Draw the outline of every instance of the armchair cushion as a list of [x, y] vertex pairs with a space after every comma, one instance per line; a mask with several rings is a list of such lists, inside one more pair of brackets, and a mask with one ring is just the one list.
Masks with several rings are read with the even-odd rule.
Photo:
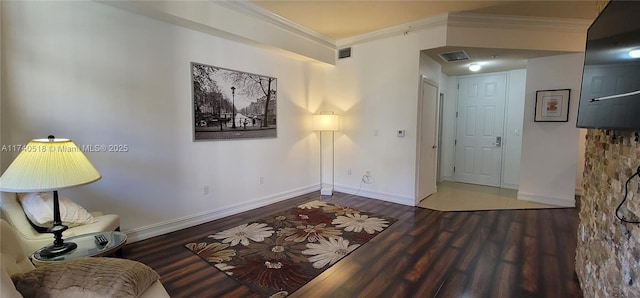
[[[53, 194], [50, 192], [38, 192], [34, 193], [19, 194], [20, 201], [25, 214], [32, 224], [38, 227], [45, 228], [50, 228], [53, 224]], [[67, 198], [60, 196], [59, 201], [60, 213], [63, 224], [69, 227], [74, 227], [97, 222], [86, 209]]]
[[86, 257], [42, 266], [26, 273], [16, 274], [11, 277], [17, 290], [25, 297], [138, 297], [154, 283], [159, 279], [159, 275], [151, 268], [139, 262], [130, 260], [110, 258], [96, 258]]

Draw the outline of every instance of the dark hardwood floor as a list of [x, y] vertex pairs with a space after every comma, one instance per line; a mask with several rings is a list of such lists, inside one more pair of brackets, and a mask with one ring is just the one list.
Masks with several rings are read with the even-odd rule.
[[[574, 269], [576, 244], [577, 214], [575, 209], [509, 210], [462, 212], [440, 212], [339, 193], [335, 193], [330, 202], [381, 214], [399, 219], [396, 223], [328, 269], [290, 296], [291, 297], [583, 297]], [[154, 268], [161, 276], [161, 280], [171, 297], [257, 297], [251, 290], [228, 277], [185, 248], [183, 244], [203, 238], [215, 232], [234, 227], [320, 197], [319, 193], [312, 193], [183, 230], [126, 245], [123, 252], [126, 258], [140, 261]]]

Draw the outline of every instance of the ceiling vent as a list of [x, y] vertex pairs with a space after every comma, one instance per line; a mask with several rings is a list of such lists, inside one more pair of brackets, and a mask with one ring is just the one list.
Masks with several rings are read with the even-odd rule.
[[467, 60], [470, 58], [469, 57], [465, 51], [461, 50], [461, 51], [450, 52], [446, 53], [440, 53], [439, 56], [444, 60], [448, 62], [459, 61]]
[[339, 49], [338, 52], [338, 59], [342, 59], [351, 57], [351, 47], [349, 47], [347, 48]]

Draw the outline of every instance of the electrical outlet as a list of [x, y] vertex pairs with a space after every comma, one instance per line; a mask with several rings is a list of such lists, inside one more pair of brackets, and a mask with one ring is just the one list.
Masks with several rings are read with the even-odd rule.
[[264, 184], [264, 177], [259, 177], [259, 182], [261, 185]]
[[202, 189], [203, 191], [203, 195], [208, 195], [210, 191], [210, 186], [208, 185], [204, 185]]
[[369, 184], [373, 183], [373, 177], [371, 175], [369, 170], [367, 170], [364, 175], [363, 174], [361, 181], [363, 182], [361, 183]]
[[352, 174], [352, 171], [350, 167], [347, 171], [347, 175], [351, 176], [350, 175]]

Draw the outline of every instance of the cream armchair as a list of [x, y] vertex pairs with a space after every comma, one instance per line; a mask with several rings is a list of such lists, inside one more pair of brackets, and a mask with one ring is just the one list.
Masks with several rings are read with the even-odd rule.
[[[21, 239], [23, 249], [25, 254], [29, 255], [39, 249], [52, 243], [54, 239], [53, 234], [49, 233], [40, 233], [33, 227], [27, 218], [17, 198], [17, 194], [9, 192], [1, 192], [1, 197], [0, 206], [2, 210], [2, 217], [14, 228]], [[63, 237], [67, 237], [89, 233], [110, 231], [119, 230], [119, 216], [115, 214], [109, 214], [105, 215], [100, 212], [90, 212], [97, 222], [70, 228], [63, 233]]]
[[[48, 265], [42, 268], [35, 269], [22, 248], [21, 237], [6, 221], [0, 219], [0, 260], [1, 272], [0, 297], [7, 298], [18, 298], [23, 296], [16, 289], [10, 277], [16, 275], [28, 274], [29, 272], [34, 273], [40, 269], [41, 274], [43, 271], [58, 272], [62, 271], [62, 275], [70, 274], [59, 268], [66, 265], [61, 262]], [[137, 297], [148, 298], [157, 298], [170, 297], [159, 280], [154, 279], [147, 279], [144, 288], [140, 288], [140, 293]], [[79, 294], [76, 285], [70, 289], [73, 295], [66, 295], [60, 292], [59, 284], [55, 293], [51, 293], [52, 297], [74, 296], [91, 297], [96, 295], [91, 293], [89, 289]], [[86, 276], [86, 281], [81, 273], [72, 277], [55, 279], [57, 281], [71, 280], [86, 282], [87, 286], [95, 283], [97, 277], [93, 276]], [[109, 258], [88, 258], [88, 261], [109, 263]], [[115, 287], [122, 286], [122, 279], [117, 279], [119, 281], [109, 285]], [[119, 259], [120, 264], [132, 264], [137, 262]], [[112, 276], [130, 276], [134, 274], [122, 272], [122, 274], [109, 274]], [[148, 267], [145, 265], [136, 265], [139, 267]], [[117, 271], [124, 270], [116, 268]], [[78, 259], [78, 261], [86, 261]]]

